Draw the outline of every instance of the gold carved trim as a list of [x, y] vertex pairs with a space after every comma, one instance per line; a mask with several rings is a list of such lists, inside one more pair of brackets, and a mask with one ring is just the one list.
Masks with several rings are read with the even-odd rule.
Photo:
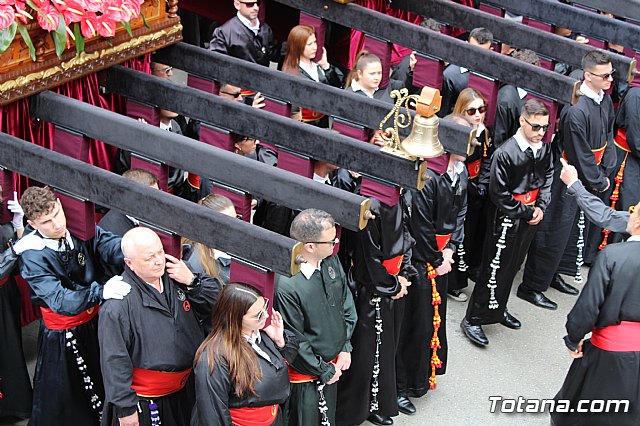
[[92, 73], [140, 55], [180, 41], [182, 38], [181, 33], [183, 26], [178, 23], [173, 26], [153, 33], [140, 36], [112, 47], [91, 53], [84, 53], [58, 65], [42, 71], [29, 74], [0, 84], [0, 106], [73, 79]]

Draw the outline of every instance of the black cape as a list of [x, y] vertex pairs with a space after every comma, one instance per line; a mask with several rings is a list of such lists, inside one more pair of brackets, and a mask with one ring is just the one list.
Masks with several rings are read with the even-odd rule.
[[260, 22], [260, 27], [257, 35], [243, 24], [236, 15], [221, 26], [215, 29], [209, 46], [209, 50], [221, 53], [251, 62], [257, 63], [261, 65], [268, 66], [270, 61], [278, 62], [277, 49], [275, 38], [271, 29], [268, 24], [264, 22]]

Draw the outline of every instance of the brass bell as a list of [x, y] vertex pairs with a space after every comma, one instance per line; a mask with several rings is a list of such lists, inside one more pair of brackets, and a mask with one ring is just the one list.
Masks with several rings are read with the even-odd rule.
[[412, 130], [409, 136], [401, 142], [401, 148], [411, 156], [423, 158], [433, 158], [444, 154], [444, 149], [438, 138], [438, 129], [439, 119], [435, 114], [428, 117], [424, 117], [416, 113], [414, 120]]

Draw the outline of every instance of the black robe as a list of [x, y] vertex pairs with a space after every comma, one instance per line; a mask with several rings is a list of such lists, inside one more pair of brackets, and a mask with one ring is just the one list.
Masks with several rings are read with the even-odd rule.
[[[21, 298], [16, 282], [13, 276], [16, 272], [15, 267], [17, 262], [14, 255], [10, 263], [14, 266], [9, 268], [5, 278], [0, 277], [0, 341], [3, 347], [0, 351], [0, 395], [0, 420], [4, 417], [10, 417], [26, 418], [30, 417], [32, 402], [32, 391], [31, 382], [23, 354], [20, 316]], [[8, 246], [9, 240], [16, 238], [11, 224], [2, 224], [0, 228], [0, 247], [4, 248]], [[11, 251], [7, 249], [6, 255], [11, 256]]]
[[278, 62], [278, 53], [275, 38], [269, 25], [265, 22], [260, 22], [260, 27], [257, 35], [243, 24], [236, 15], [221, 26], [215, 29], [209, 46], [209, 50], [221, 53], [261, 65], [268, 66], [270, 61]]
[[[491, 202], [488, 206], [487, 229], [479, 279], [476, 284], [469, 302], [466, 317], [467, 321], [473, 325], [491, 324], [500, 322], [503, 318], [513, 281], [523, 261], [537, 227], [527, 223], [533, 216], [535, 206], [545, 211], [549, 202], [553, 168], [550, 144], [542, 144], [534, 160], [532, 151], [522, 152], [515, 138], [511, 138], [496, 150], [492, 159], [489, 192]], [[493, 298], [489, 287], [492, 270], [491, 265], [497, 253], [499, 239], [503, 231], [502, 225], [507, 217], [513, 224], [508, 228], [505, 237], [505, 247], [501, 252]], [[514, 199], [513, 194], [524, 194], [537, 188], [540, 190], [535, 204], [527, 205]]]
[[188, 426], [194, 401], [193, 382], [190, 378], [183, 390], [158, 398], [140, 398], [131, 387], [134, 368], [168, 372], [178, 372], [191, 368], [196, 351], [205, 337], [199, 321], [199, 315], [209, 315], [221, 288], [216, 279], [202, 275], [200, 285], [189, 291], [163, 274], [163, 294], [143, 281], [126, 266], [122, 279], [131, 285], [131, 292], [121, 300], [111, 299], [104, 302], [99, 317], [99, 334], [101, 361], [105, 387], [105, 407], [101, 425], [106, 426], [119, 426], [118, 418], [130, 415], [138, 410], [140, 426], [151, 426], [149, 399], [157, 404], [163, 426]]
[[[436, 235], [453, 234], [446, 247], [455, 251], [457, 245], [462, 242], [464, 231], [463, 227], [466, 203], [467, 173], [465, 169], [458, 177], [454, 186], [450, 177], [446, 172], [441, 175], [429, 169], [429, 179], [421, 191], [412, 191], [410, 230], [416, 242], [412, 252], [412, 262], [418, 273], [405, 299], [405, 307], [396, 362], [398, 395], [408, 397], [421, 397], [430, 389], [429, 378], [432, 370], [430, 363], [432, 352], [430, 342], [434, 334], [434, 307], [432, 303], [432, 284], [428, 277], [427, 262], [435, 269], [443, 263], [442, 253], [438, 249]], [[441, 345], [436, 354], [442, 362], [442, 366], [435, 369], [437, 374], [444, 374], [446, 370], [448, 349], [446, 331], [447, 292], [448, 274], [436, 277], [436, 287], [441, 299], [438, 309], [441, 323], [437, 334]]]
[[389, 206], [372, 198], [371, 207], [376, 219], [370, 220], [364, 229], [354, 234], [352, 240], [353, 265], [351, 273], [356, 285], [355, 299], [358, 321], [351, 339], [353, 347], [351, 368], [343, 373], [338, 383], [338, 404], [336, 416], [338, 425], [359, 425], [370, 415], [371, 387], [376, 345], [376, 310], [372, 298], [381, 297], [380, 306], [383, 328], [381, 335], [380, 354], [379, 392], [377, 396], [379, 407], [376, 413], [387, 416], [398, 415], [397, 403], [395, 359], [404, 307], [404, 298], [392, 301], [391, 297], [401, 292], [401, 286], [396, 276], [389, 274], [382, 264], [383, 261], [404, 255], [399, 275], [404, 276], [411, 282], [417, 274], [411, 263], [411, 251], [414, 241], [407, 228], [408, 213], [402, 196], [399, 203], [394, 206]]
[[[216, 357], [213, 374], [209, 373], [208, 356], [205, 350], [194, 369], [195, 381], [196, 401], [191, 419], [191, 426], [224, 426], [233, 424], [229, 408], [260, 407], [285, 403], [289, 395], [289, 377], [287, 363], [291, 363], [296, 357], [298, 345], [298, 341], [292, 333], [285, 330], [284, 334], [285, 344], [284, 348], [278, 348], [264, 331], [260, 331], [261, 341], [257, 345], [269, 356], [270, 361], [256, 353], [259, 367], [263, 378], [255, 383], [255, 395], [248, 395], [241, 397], [235, 394], [234, 385], [230, 380], [228, 362], [220, 357]], [[280, 406], [278, 415], [272, 425], [282, 425], [282, 410]]]
[[[624, 161], [624, 168], [621, 174], [622, 180], [619, 189], [619, 199], [616, 204], [616, 210], [627, 211], [629, 207], [635, 206], [640, 200], [640, 87], [634, 86], [628, 89], [623, 99], [618, 108], [616, 120], [616, 124], [617, 128], [626, 131], [626, 140], [628, 145], [629, 151], [621, 147], [616, 142], [617, 160], [615, 169], [616, 175], [620, 173], [621, 166]], [[617, 242], [623, 240], [625, 236], [620, 234], [610, 236], [609, 242]]]
[[[30, 425], [50, 425], [54, 426], [72, 424], [95, 425], [99, 423], [98, 413], [92, 409], [82, 376], [76, 363], [76, 357], [67, 346], [66, 332], [71, 332], [87, 368], [88, 376], [92, 379], [95, 393], [103, 400], [103, 392], [97, 332], [98, 318], [94, 317], [91, 321], [67, 330], [51, 330], [41, 323], [34, 383], [33, 408]], [[32, 303], [48, 308], [57, 314], [69, 316], [77, 315], [91, 308], [96, 308], [102, 299], [103, 284], [106, 280], [103, 265], [123, 265], [123, 257], [120, 247], [120, 238], [97, 227], [95, 237], [87, 241], [82, 241], [71, 235], [74, 246], [72, 251], [61, 252], [49, 249], [24, 251], [20, 258], [20, 268], [22, 276], [29, 283]]]
[[[571, 401], [571, 408], [575, 409], [579, 400], [629, 400], [629, 411], [616, 413], [551, 413], [555, 426], [602, 425], [628, 426], [640, 424], [640, 393], [638, 385], [640, 381], [640, 352], [617, 352], [604, 350], [594, 346], [588, 338], [583, 344], [584, 357], [573, 360], [562, 387], [554, 399]], [[640, 241], [631, 241], [609, 245], [600, 252], [590, 270], [588, 279], [575, 305], [567, 316], [565, 344], [573, 351], [585, 336], [594, 329], [618, 325], [621, 321], [640, 322], [640, 288], [637, 284], [637, 275], [640, 268]]]
[[[548, 289], [556, 272], [575, 276], [576, 272], [578, 206], [572, 201], [566, 202], [566, 186], [559, 178], [561, 168], [559, 157], [564, 150], [568, 162], [576, 167], [580, 179], [588, 190], [597, 195], [606, 202], [611, 189], [605, 192], [607, 178], [611, 177], [611, 185], [615, 184], [611, 176], [614, 168], [616, 155], [612, 140], [613, 118], [613, 106], [609, 96], [605, 96], [600, 105], [585, 96], [581, 96], [576, 104], [564, 108], [561, 114], [556, 152], [554, 181], [551, 190], [552, 196], [544, 221], [540, 223], [527, 256], [523, 284], [528, 289], [544, 292]], [[586, 262], [590, 261], [602, 239], [600, 228], [587, 222], [584, 231], [585, 245], [583, 255]], [[592, 149], [602, 148], [607, 143], [601, 164], [597, 165]]]
[[[327, 84], [338, 88], [343, 87], [344, 75], [338, 67], [332, 65], [326, 70], [322, 69], [318, 64], [312, 62], [312, 66], [317, 67], [318, 77], [318, 83]], [[327, 128], [329, 127], [329, 117], [325, 115], [317, 120], [305, 121], [306, 123], [314, 125], [318, 127]], [[302, 77], [315, 81], [302, 67], [299, 67], [299, 72]]]
[[441, 109], [438, 115], [441, 118], [453, 112], [454, 106], [461, 91], [468, 87], [469, 76], [470, 72], [468, 71], [461, 74], [461, 68], [457, 65], [453, 64], [449, 64], [443, 73], [442, 101], [441, 105]]
[[498, 92], [497, 105], [494, 127], [494, 142], [496, 147], [498, 147], [517, 132], [520, 126], [519, 119], [522, 107], [526, 99], [521, 99], [516, 86], [510, 85], [503, 85]]

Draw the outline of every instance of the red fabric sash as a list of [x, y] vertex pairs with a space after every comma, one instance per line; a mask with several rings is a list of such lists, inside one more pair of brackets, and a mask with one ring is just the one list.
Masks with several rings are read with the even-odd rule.
[[257, 92], [246, 89], [241, 89], [241, 94], [243, 97], [255, 95]]
[[243, 426], [268, 426], [272, 424], [277, 416], [279, 405], [276, 404], [271, 406], [256, 407], [228, 408], [232, 419], [232, 425]]
[[69, 316], [58, 314], [51, 310], [52, 309], [42, 307], [40, 308], [45, 325], [49, 330], [66, 330], [86, 323], [93, 319], [97, 314], [99, 310], [99, 305], [96, 305], [77, 315], [73, 316]]
[[318, 377], [316, 376], [309, 375], [298, 372], [290, 367], [289, 367], [288, 371], [289, 371], [290, 382], [293, 383], [304, 383], [314, 381], [318, 379]]
[[626, 130], [621, 128], [618, 130], [614, 140], [615, 145], [627, 152], [630, 152], [630, 150], [627, 139], [626, 134]]
[[185, 386], [192, 369], [190, 368], [186, 370], [177, 372], [165, 372], [138, 368], [134, 368], [131, 388], [133, 388], [139, 396], [150, 398], [156, 398], [168, 395], [179, 391]]
[[403, 258], [403, 255], [400, 255], [393, 258], [389, 259], [383, 261], [382, 264], [390, 275], [392, 275], [397, 276], [400, 271]]
[[512, 194], [514, 199], [521, 202], [526, 205], [530, 205], [534, 204], [537, 199], [539, 192], [539, 188], [538, 188], [523, 194]]
[[[607, 142], [603, 147], [596, 149], [592, 149], [592, 152], [594, 155], [597, 165], [600, 165], [601, 161], [602, 161], [605, 150], [607, 146]], [[563, 152], [562, 157], [567, 161], [566, 152]]]
[[315, 121], [320, 119], [324, 117], [326, 115], [309, 109], [303, 108], [301, 108], [302, 117], [302, 121], [305, 122]]
[[467, 164], [467, 168], [469, 176], [469, 179], [474, 179], [478, 177], [480, 172], [482, 160], [481, 158], [477, 159], [477, 160]]
[[1, 280], [0, 281], [0, 287], [6, 283], [8, 281], [9, 277], [5, 278]]
[[436, 241], [438, 249], [438, 251], [442, 252], [451, 239], [452, 233], [448, 233], [450, 234], [443, 234], [445, 235], [437, 234], [436, 235]]
[[200, 176], [189, 172], [188, 175], [187, 181], [191, 187], [195, 188], [196, 189], [200, 189]]
[[640, 322], [623, 321], [618, 325], [614, 325], [602, 328], [594, 328], [592, 331], [592, 336], [590, 340], [592, 344], [600, 349], [613, 352], [640, 352]]

